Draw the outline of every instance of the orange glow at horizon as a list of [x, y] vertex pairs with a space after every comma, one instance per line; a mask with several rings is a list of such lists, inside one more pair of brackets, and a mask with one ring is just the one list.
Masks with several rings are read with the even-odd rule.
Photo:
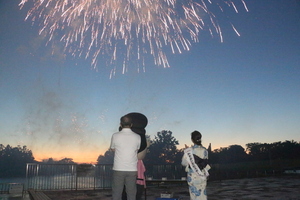
[[[96, 164], [97, 160], [100, 155], [104, 155], [108, 148], [107, 146], [103, 148], [91, 147], [90, 146], [78, 148], [68, 148], [68, 150], [66, 150], [62, 148], [52, 148], [52, 150], [46, 149], [42, 149], [35, 146], [34, 148], [33, 146], [33, 155], [36, 161], [41, 162], [44, 160], [49, 160], [47, 159], [51, 158], [56, 161], [57, 161], [61, 160], [65, 158], [69, 158], [73, 160], [73, 162], [80, 164], [81, 163], [92, 164]], [[224, 147], [224, 145], [217, 143], [212, 143], [211, 145], [212, 151], [219, 148]], [[177, 149], [183, 149], [185, 148], [185, 144], [177, 145]], [[209, 147], [209, 143], [208, 143], [203, 142], [203, 146], [207, 148]], [[192, 146], [192, 145], [191, 141], [190, 143], [186, 143], [187, 146]]]
[[50, 158], [55, 159], [53, 160], [58, 161], [62, 159], [67, 158], [73, 159], [74, 162], [79, 163], [83, 163], [96, 164], [97, 162], [97, 160], [100, 155], [104, 155], [105, 151], [101, 152], [100, 151], [97, 151], [93, 152], [81, 152], [80, 154], [71, 152], [51, 153], [35, 154], [33, 155], [35, 159], [35, 160], [41, 162]]

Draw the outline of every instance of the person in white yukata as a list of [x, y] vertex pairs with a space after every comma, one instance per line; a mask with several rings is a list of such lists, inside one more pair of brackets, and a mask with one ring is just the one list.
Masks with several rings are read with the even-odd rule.
[[190, 199], [193, 200], [207, 200], [207, 195], [206, 190], [207, 180], [209, 175], [208, 170], [211, 168], [208, 164], [208, 152], [206, 148], [202, 146], [202, 139], [201, 141], [202, 136], [200, 132], [199, 131], [195, 131], [191, 133], [191, 139], [194, 144], [193, 146], [185, 149], [181, 164], [186, 167], [185, 170], [187, 173], [187, 180], [189, 187]]

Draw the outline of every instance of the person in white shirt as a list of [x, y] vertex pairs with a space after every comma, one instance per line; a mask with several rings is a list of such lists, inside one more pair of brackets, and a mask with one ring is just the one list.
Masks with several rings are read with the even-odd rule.
[[126, 115], [120, 118], [120, 125], [123, 129], [121, 131], [117, 132], [112, 135], [110, 149], [115, 152], [114, 159], [113, 168], [112, 191], [112, 200], [121, 200], [122, 196], [122, 192], [125, 184], [127, 196], [127, 200], [135, 200], [137, 191], [136, 187], [137, 169], [137, 164], [138, 160], [137, 153], [141, 143], [141, 139], [139, 135], [135, 133], [130, 129], [132, 125], [132, 120], [130, 116]]

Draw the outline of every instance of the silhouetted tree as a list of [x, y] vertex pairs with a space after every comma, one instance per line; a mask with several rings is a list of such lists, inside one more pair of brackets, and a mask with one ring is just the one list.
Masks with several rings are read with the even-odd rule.
[[271, 160], [272, 156], [272, 151], [274, 151], [272, 145], [273, 144], [261, 143], [248, 143], [250, 144], [246, 144], [246, 148], [249, 155], [251, 159], [251, 160], [256, 161], [267, 160]]
[[97, 164], [113, 164], [114, 156], [114, 152], [110, 150], [107, 150], [104, 155], [100, 155], [97, 160]]
[[272, 154], [271, 159], [293, 159], [300, 158], [299, 153], [300, 148], [300, 144], [292, 140], [292, 141], [279, 142], [273, 143], [270, 145], [271, 153]]
[[173, 163], [180, 158], [181, 160], [181, 151], [178, 151], [176, 145], [179, 145], [179, 143], [173, 135], [171, 131], [164, 130], [162, 131], [157, 133], [157, 136], [155, 136], [154, 140], [151, 140], [151, 144], [148, 150], [148, 153], [144, 161], [144, 163], [149, 164], [169, 164]]
[[44, 159], [43, 158], [42, 163], [49, 164], [54, 164], [58, 161], [56, 161], [52, 158], [47, 158], [49, 159]]
[[285, 141], [283, 144], [283, 151], [286, 152], [286, 158], [295, 159], [300, 159], [300, 143], [295, 142], [297, 141], [291, 140], [293, 141]]
[[248, 156], [243, 147], [239, 145], [231, 145], [231, 146], [214, 150], [209, 156], [210, 163], [232, 163], [243, 162], [248, 160]]
[[[275, 142], [270, 144], [266, 143], [250, 143], [246, 144], [246, 151], [242, 146], [238, 145], [231, 145], [228, 147], [222, 147], [209, 152], [209, 162], [212, 164], [220, 164], [235, 163], [249, 161], [256, 161], [269, 160], [272, 164], [272, 160], [283, 159], [300, 159], [300, 143], [293, 141]], [[171, 131], [164, 130], [156, 134], [155, 138], [150, 142], [152, 143], [148, 150], [147, 156], [144, 160], [145, 165], [162, 164], [180, 164], [184, 149], [177, 149], [176, 145], [179, 145], [179, 142], [173, 136]], [[114, 152], [107, 150], [104, 155], [100, 155], [97, 160], [97, 164], [112, 164], [113, 162]]]
[[229, 160], [227, 160], [231, 163], [243, 162], [248, 160], [248, 156], [243, 147], [239, 145], [231, 145], [230, 147], [229, 145], [228, 151], [229, 157], [228, 155]]
[[60, 160], [56, 160], [52, 158], [47, 158], [49, 159], [45, 159], [41, 162], [47, 164], [76, 164], [76, 162], [74, 162], [72, 158], [64, 158]]
[[64, 158], [58, 161], [57, 160], [57, 164], [76, 164], [73, 160], [72, 158]]
[[25, 176], [26, 172], [26, 163], [30, 163], [35, 162], [34, 158], [31, 151], [25, 146], [22, 147], [18, 145], [17, 147], [13, 147], [9, 145], [5, 146], [1, 144], [0, 145], [0, 177], [20, 177]]
[[213, 150], [211, 154], [209, 156], [210, 163], [214, 164], [215, 163], [226, 163], [228, 159], [227, 157], [229, 156], [227, 152], [228, 152], [228, 147], [221, 147], [221, 148]]
[[252, 156], [254, 160], [263, 160], [267, 159], [271, 160], [286, 159], [299, 159], [300, 157], [299, 150], [300, 152], [300, 143], [298, 143], [292, 140], [292, 141], [279, 142], [275, 142], [270, 144], [263, 143], [265, 144], [257, 143], [251, 143], [246, 145], [249, 150], [249, 155], [251, 155]]

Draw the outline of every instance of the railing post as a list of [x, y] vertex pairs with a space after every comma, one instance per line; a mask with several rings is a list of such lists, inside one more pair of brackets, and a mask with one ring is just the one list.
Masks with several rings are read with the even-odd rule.
[[78, 186], [78, 182], [77, 169], [77, 165], [75, 165], [75, 180], [76, 180], [75, 185], [75, 189], [77, 192]]

